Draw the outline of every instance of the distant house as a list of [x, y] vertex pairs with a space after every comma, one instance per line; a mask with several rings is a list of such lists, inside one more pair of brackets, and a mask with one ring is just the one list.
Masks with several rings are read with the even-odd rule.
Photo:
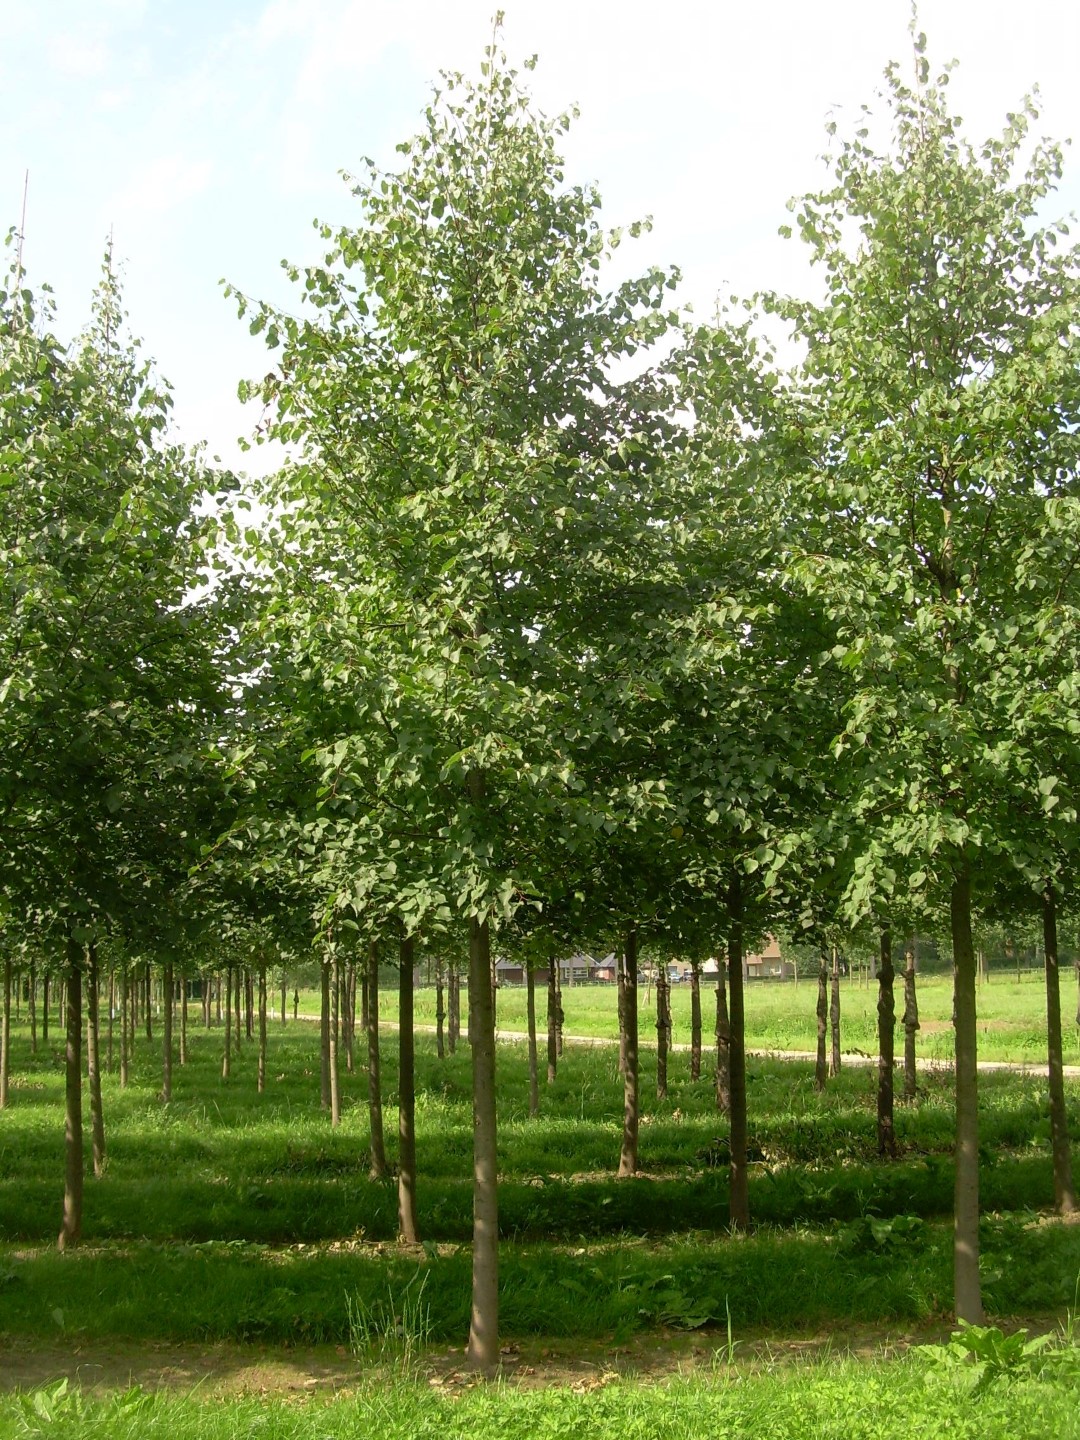
[[[558, 961], [560, 982], [564, 986], [588, 984], [596, 977], [597, 961], [587, 954], [577, 953]], [[521, 986], [526, 985], [526, 974], [524, 965], [520, 960], [500, 959], [495, 962], [496, 980], [498, 985]], [[549, 966], [540, 966], [534, 970], [536, 986], [547, 986], [549, 977]]]
[[[743, 973], [745, 981], [794, 979], [795, 974], [794, 962], [783, 960], [776, 937], [768, 936], [761, 953], [745, 953], [743, 959]], [[710, 958], [702, 965], [702, 978], [710, 980], [715, 983], [718, 972], [718, 965], [715, 958]]]

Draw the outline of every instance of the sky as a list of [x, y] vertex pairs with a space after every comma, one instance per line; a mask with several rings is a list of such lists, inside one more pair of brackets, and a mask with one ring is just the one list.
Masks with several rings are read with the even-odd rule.
[[[280, 261], [311, 262], [322, 252], [312, 221], [348, 223], [357, 211], [339, 172], [358, 169], [363, 156], [392, 167], [395, 143], [414, 133], [442, 68], [475, 74], [491, 34], [492, 0], [0, 0], [0, 229], [20, 224], [25, 171], [29, 172], [24, 254], [29, 283], [54, 287], [60, 334], [72, 335], [85, 321], [108, 236], [113, 235], [133, 331], [174, 389], [177, 432], [232, 466], [258, 472], [275, 457], [237, 448], [259, 418], [235, 399], [238, 380], [265, 372], [267, 356], [222, 294], [222, 278], [252, 296], [296, 308]], [[685, 277], [679, 296], [707, 318], [719, 294], [767, 288], [803, 292], [809, 283], [800, 244], [779, 239], [788, 198], [825, 184], [826, 122], [849, 134], [875, 99], [890, 59], [911, 67], [910, 0], [541, 0], [504, 0], [503, 46], [513, 64], [539, 55], [528, 86], [545, 113], [581, 108], [565, 145], [567, 181], [598, 184], [610, 226], [651, 215], [652, 233], [618, 253], [630, 271], [677, 264]], [[922, 0], [918, 13], [934, 69], [956, 58], [949, 94], [974, 142], [996, 133], [1036, 84], [1042, 95], [1038, 134], [1080, 141], [1080, 7], [1065, 0]], [[1066, 154], [1066, 175], [1047, 219], [1080, 211], [1080, 154]]]

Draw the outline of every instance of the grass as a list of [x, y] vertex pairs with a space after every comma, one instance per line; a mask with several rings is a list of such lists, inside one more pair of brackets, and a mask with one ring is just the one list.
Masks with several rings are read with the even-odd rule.
[[[31, 1056], [25, 1028], [14, 1031], [12, 1104], [0, 1126], [0, 1333], [75, 1343], [96, 1339], [353, 1344], [388, 1339], [422, 1286], [425, 1333], [435, 1341], [459, 1336], [466, 1330], [471, 1222], [469, 1058], [465, 1048], [440, 1062], [428, 1035], [419, 1037], [417, 1092], [420, 1227], [428, 1248], [413, 1255], [397, 1249], [395, 1184], [367, 1178], [366, 1077], [344, 1075], [345, 1118], [336, 1132], [321, 1111], [313, 1026], [272, 1027], [266, 1094], [256, 1095], [254, 1046], [242, 1045], [229, 1083], [219, 1078], [221, 1031], [192, 1030], [189, 1063], [175, 1072], [173, 1102], [159, 1102], [159, 1045], [139, 1040], [129, 1087], [103, 1079], [110, 1157], [104, 1178], [86, 1181], [85, 1249], [62, 1257], [53, 1253], [62, 1169], [62, 1056], [51, 1047]], [[686, 1055], [674, 1057], [669, 1098], [656, 1102], [652, 1056], [643, 1056], [642, 1177], [617, 1183], [620, 1087], [612, 1048], [568, 1047], [554, 1087], [543, 1086], [541, 1117], [529, 1119], [525, 1047], [511, 1044], [499, 1052], [503, 1327], [506, 1334], [598, 1338], [642, 1332], [753, 1326], [790, 1330], [851, 1320], [921, 1322], [947, 1312], [951, 1287], [952, 1097], [946, 1072], [924, 1074], [918, 1106], [896, 1110], [903, 1159], [886, 1165], [875, 1158], [874, 1072], [849, 1067], [819, 1096], [809, 1065], [757, 1059], [749, 1067], [754, 1236], [727, 1236], [726, 1124], [715, 1111], [709, 1077], [691, 1085]], [[1080, 1275], [1080, 1228], [1040, 1224], [1035, 1210], [1052, 1199], [1045, 1082], [1027, 1075], [992, 1074], [981, 1085], [984, 1229], [984, 1284], [991, 1314], [1062, 1314]], [[388, 1140], [396, 1128], [394, 1038], [387, 1035], [385, 1065]], [[1069, 1083], [1071, 1123], [1080, 1127], [1080, 1086]]]
[[978, 1391], [974, 1370], [943, 1369], [921, 1354], [869, 1363], [845, 1358], [753, 1371], [716, 1364], [715, 1372], [654, 1384], [599, 1371], [589, 1383], [537, 1390], [502, 1385], [476, 1388], [436, 1387], [408, 1379], [357, 1388], [333, 1400], [289, 1401], [179, 1397], [133, 1390], [101, 1401], [61, 1387], [0, 1399], [0, 1437], [46, 1437], [50, 1440], [139, 1440], [160, 1435], [175, 1440], [386, 1440], [497, 1440], [524, 1434], [535, 1440], [570, 1440], [586, 1432], [595, 1440], [697, 1440], [701, 1435], [753, 1436], [763, 1440], [883, 1440], [893, 1437], [948, 1435], [963, 1440], [1075, 1440], [1080, 1434], [1074, 1354], [1066, 1350], [1061, 1364], [1038, 1375], [1020, 1370]]

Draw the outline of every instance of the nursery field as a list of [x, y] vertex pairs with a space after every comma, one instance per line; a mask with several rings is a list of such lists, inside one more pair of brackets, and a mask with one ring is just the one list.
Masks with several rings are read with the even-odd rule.
[[[602, 1434], [668, 1434], [753, 1426], [765, 1434], [833, 1434], [845, 1406], [857, 1405], [866, 1434], [899, 1403], [951, 1415], [950, 1433], [967, 1434], [973, 1371], [922, 1351], [886, 1362], [882, 1354], [947, 1335], [951, 1288], [952, 1096], [948, 1069], [922, 1072], [917, 1105], [896, 1108], [902, 1158], [889, 1164], [876, 1159], [873, 1070], [849, 1066], [819, 1096], [809, 1064], [759, 1057], [748, 1064], [753, 1234], [737, 1237], [727, 1231], [726, 1121], [715, 1110], [709, 1065], [692, 1085], [687, 1054], [672, 1057], [667, 1100], [656, 1102], [654, 1056], [642, 1049], [642, 1175], [616, 1182], [621, 1094], [614, 1047], [567, 1045], [554, 1085], [542, 1087], [540, 1117], [529, 1119], [526, 1047], [512, 1040], [499, 1047], [501, 1302], [507, 1381], [525, 1386], [496, 1400], [468, 1388], [456, 1373], [469, 1316], [472, 1127], [468, 1046], [439, 1061], [431, 1035], [418, 1035], [416, 1110], [420, 1247], [397, 1245], [395, 1182], [368, 1178], [367, 1074], [343, 1073], [343, 1124], [335, 1131], [319, 1104], [318, 1027], [271, 1022], [266, 1093], [256, 1094], [256, 1045], [243, 1042], [227, 1083], [220, 1078], [222, 1031], [190, 1028], [188, 1063], [174, 1072], [172, 1102], [160, 1103], [161, 1042], [138, 1038], [129, 1086], [104, 1075], [108, 1162], [102, 1179], [87, 1178], [83, 1247], [61, 1256], [54, 1251], [63, 1179], [63, 1062], [54, 1043], [32, 1055], [26, 1027], [14, 1028], [11, 1106], [0, 1118], [0, 1343], [17, 1385], [79, 1371], [80, 1357], [158, 1352], [163, 1371], [178, 1347], [219, 1347], [304, 1357], [352, 1398], [318, 1399], [317, 1414], [280, 1401], [259, 1410], [233, 1391], [221, 1406], [141, 1389], [126, 1397], [42, 1388], [0, 1401], [0, 1434], [217, 1435], [485, 1434], [507, 1425], [558, 1436], [585, 1424]], [[1041, 1331], [1069, 1321], [1080, 1276], [1080, 1228], [1047, 1219], [1052, 1190], [1045, 1080], [1006, 1071], [981, 1078], [984, 1293], [991, 1322], [1005, 1333], [1022, 1321]], [[1010, 1414], [1043, 1416], [1031, 1434], [1073, 1434], [1059, 1358], [1040, 1380], [1034, 1358], [1001, 1361], [1011, 1377], [972, 1433], [1009, 1435]], [[878, 1358], [871, 1364], [822, 1364], [822, 1337], [852, 1335]], [[383, 1034], [386, 1122], [391, 1164], [396, 1130], [395, 1032]], [[590, 1029], [589, 1003], [614, 1002], [609, 991], [566, 990], [567, 1032]], [[567, 1384], [541, 1408], [529, 1387], [550, 1370]], [[801, 1428], [761, 1427], [759, 1417], [793, 1415], [802, 1406]], [[1070, 1127], [1080, 1131], [1080, 1082], [1069, 1080]], [[502, 991], [500, 1025], [509, 1025], [515, 992]], [[858, 989], [845, 987], [851, 1017]]]
[[[980, 1059], [1033, 1065], [1046, 1063], [1045, 983], [1040, 971], [1024, 971], [1018, 981], [1014, 972], [1005, 972], [980, 986], [978, 994]], [[746, 1044], [753, 1051], [812, 1052], [816, 1045], [816, 983], [803, 979], [797, 983], [761, 981], [746, 985]], [[921, 1028], [918, 1038], [918, 1055], [925, 1061], [952, 1062], [953, 1053], [951, 976], [919, 976], [918, 995]], [[616, 1040], [618, 1031], [615, 985], [593, 984], [562, 987], [566, 1034]], [[876, 1014], [877, 986], [854, 975], [841, 980], [841, 1045], [848, 1053], [877, 1054]], [[525, 987], [505, 985], [497, 993], [497, 1022], [502, 1033], [527, 1031]], [[670, 989], [674, 1044], [690, 1044], [690, 985], [675, 984]], [[655, 1013], [648, 987], [638, 988], [642, 1043], [655, 1042]], [[416, 991], [415, 1012], [417, 1024], [435, 1025], [435, 991], [430, 987]], [[711, 1045], [715, 1001], [713, 988], [703, 983], [701, 993], [705, 1050]], [[1080, 1027], [1065, 1023], [1063, 1036], [1065, 1064], [1080, 1064]], [[1062, 979], [1062, 1009], [1066, 1022], [1075, 1014], [1075, 991]], [[388, 985], [381, 1000], [383, 1019], [396, 1018], [396, 996]], [[897, 1053], [902, 1055], [903, 1033], [899, 1025], [903, 1007], [902, 984], [897, 980]], [[318, 1014], [318, 994], [301, 992], [301, 1013]], [[537, 989], [537, 1027], [545, 1027], [546, 994]]]

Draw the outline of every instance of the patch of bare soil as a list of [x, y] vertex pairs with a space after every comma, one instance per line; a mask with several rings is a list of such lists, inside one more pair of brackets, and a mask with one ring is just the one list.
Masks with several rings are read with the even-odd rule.
[[[87, 1392], [100, 1394], [134, 1387], [210, 1397], [243, 1395], [288, 1398], [344, 1392], [394, 1370], [366, 1367], [343, 1347], [287, 1348], [231, 1344], [191, 1345], [121, 1342], [64, 1347], [6, 1338], [0, 1346], [0, 1390], [29, 1389], [66, 1379]], [[735, 1342], [730, 1352], [723, 1332], [672, 1332], [634, 1337], [623, 1344], [534, 1340], [503, 1346], [502, 1381], [523, 1388], [562, 1386], [588, 1391], [624, 1377], [658, 1381], [680, 1374], [722, 1377], [737, 1368], [742, 1374], [830, 1356], [886, 1357], [904, 1352], [910, 1345], [942, 1340], [950, 1329], [943, 1323], [913, 1331], [868, 1326], [816, 1333], [797, 1338], [751, 1337]], [[423, 1354], [416, 1371], [431, 1387], [451, 1391], [478, 1383], [465, 1366], [461, 1347], [438, 1347]]]

